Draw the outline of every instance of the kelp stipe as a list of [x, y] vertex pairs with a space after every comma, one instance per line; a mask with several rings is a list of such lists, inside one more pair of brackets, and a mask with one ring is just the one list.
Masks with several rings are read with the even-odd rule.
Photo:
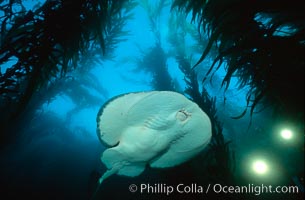
[[204, 86], [200, 92], [196, 71], [192, 70], [190, 62], [187, 59], [177, 55], [177, 60], [179, 64], [179, 67], [185, 75], [186, 86], [185, 92], [192, 100], [198, 104], [201, 109], [205, 110], [208, 116], [210, 117], [212, 125], [212, 139], [210, 143], [210, 147], [204, 155], [204, 159], [207, 164], [204, 164], [207, 168], [209, 170], [213, 169], [210, 175], [214, 182], [220, 182], [228, 184], [233, 182], [234, 177], [235, 161], [235, 155], [233, 150], [229, 146], [230, 142], [225, 140], [222, 131], [223, 130], [221, 122], [218, 120], [216, 112], [217, 112], [216, 105], [216, 98], [210, 97]]
[[143, 70], [149, 72], [152, 76], [152, 80], [151, 84], [154, 90], [160, 90], [175, 91], [175, 86], [167, 68], [167, 62], [168, 56], [164, 51], [161, 41], [160, 25], [161, 15], [164, 8], [169, 5], [167, 1], [163, 1], [161, 0], [154, 2], [154, 4], [146, 0], [140, 0], [140, 4], [144, 9], [148, 17], [150, 28], [153, 33], [154, 37], [154, 46], [150, 48], [147, 52], [142, 52], [142, 58], [138, 58], [137, 66], [137, 70]]
[[[184, 79], [186, 86], [184, 93], [191, 99], [198, 104], [201, 109], [205, 111], [211, 120], [212, 126], [212, 139], [208, 150], [199, 157], [197, 165], [201, 166], [201, 169], [197, 169], [202, 173], [203, 180], [204, 184], [210, 180], [216, 183], [220, 182], [228, 184], [233, 183], [235, 166], [235, 152], [229, 147], [230, 142], [225, 140], [222, 132], [223, 128], [222, 123], [217, 119], [216, 98], [210, 97], [210, 96], [204, 86], [200, 89], [196, 71], [192, 68], [191, 61], [191, 57], [188, 52], [185, 40], [186, 35], [188, 34], [197, 41], [200, 41], [200, 35], [195, 33], [193, 28], [181, 21], [186, 19], [185, 15], [177, 13], [170, 21], [170, 25], [175, 28], [170, 29], [170, 34], [169, 41], [172, 45], [175, 58], [181, 71], [184, 75]], [[205, 175], [204, 169], [210, 172]]]

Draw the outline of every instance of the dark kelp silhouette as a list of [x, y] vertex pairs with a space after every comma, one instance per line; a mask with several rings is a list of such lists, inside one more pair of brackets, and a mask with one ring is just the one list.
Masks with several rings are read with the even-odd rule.
[[164, 51], [161, 43], [160, 32], [160, 23], [162, 11], [165, 6], [169, 6], [167, 1], [156, 1], [152, 3], [146, 0], [141, 0], [140, 3], [141, 6], [146, 12], [151, 30], [154, 36], [155, 42], [154, 46], [147, 51], [142, 51], [142, 57], [137, 59], [137, 70], [143, 70], [150, 73], [152, 75], [152, 79], [151, 84], [154, 90], [163, 90], [174, 91], [174, 84], [170, 75], [167, 68], [167, 61], [168, 57]]
[[[55, 0], [53, 1], [47, 1], [41, 5], [37, 4], [32, 10], [26, 10], [21, 1], [12, 1], [0, 4], [0, 10], [6, 14], [0, 18], [1, 32], [0, 55], [0, 65], [6, 64], [11, 59], [16, 60], [16, 63], [8, 67], [6, 71], [0, 75], [0, 102], [1, 116], [0, 120], [2, 129], [1, 134], [3, 138], [9, 137], [5, 130], [11, 128], [11, 123], [19, 119], [35, 95], [39, 92], [53, 91], [54, 95], [62, 91], [55, 90], [57, 83], [71, 83], [72, 78], [66, 75], [79, 66], [81, 60], [89, 56], [97, 56], [96, 51], [105, 56], [102, 58], [109, 58], [117, 44], [122, 40], [122, 36], [127, 34], [122, 29], [126, 20], [131, 17], [129, 11], [135, 6], [134, 2], [125, 0], [118, 1], [94, 0], [92, 1], [76, 0], [59, 1]], [[16, 11], [15, 6], [22, 7], [21, 11]], [[53, 96], [49, 94], [48, 100]]]
[[174, 85], [171, 77], [168, 71], [167, 66], [167, 56], [162, 48], [160, 43], [156, 43], [154, 47], [150, 48], [148, 51], [143, 54], [142, 58], [139, 58], [137, 63], [138, 67], [138, 69], [146, 71], [152, 75], [152, 79], [151, 84], [155, 91], [156, 90], [163, 90], [174, 91]]
[[[174, 54], [180, 70], [184, 75], [184, 79], [186, 86], [184, 93], [191, 99], [198, 104], [199, 107], [206, 112], [210, 119], [212, 124], [212, 140], [206, 153], [203, 153], [199, 159], [202, 163], [196, 163], [200, 166], [206, 168], [206, 170], [198, 169], [204, 174], [205, 180], [201, 180], [206, 184], [208, 181], [218, 183], [222, 182], [227, 184], [232, 183], [235, 160], [234, 152], [229, 148], [229, 142], [225, 141], [222, 131], [223, 131], [223, 126], [219, 120], [216, 113], [217, 112], [216, 105], [216, 98], [210, 96], [204, 86], [204, 85], [200, 88], [196, 70], [192, 69], [191, 61], [192, 59], [190, 55], [195, 52], [188, 52], [186, 41], [186, 36], [190, 35], [195, 41], [199, 41], [199, 34], [194, 33], [194, 30], [187, 25], [185, 21], [186, 17], [185, 15], [175, 11], [174, 15], [169, 22], [174, 28], [170, 28], [170, 34], [169, 41], [174, 49]], [[209, 171], [206, 175], [203, 171]]]
[[215, 182], [232, 183], [233, 174], [234, 168], [234, 154], [229, 146], [229, 142], [226, 142], [222, 133], [223, 128], [221, 123], [218, 119], [216, 113], [217, 112], [216, 105], [216, 97], [212, 98], [203, 86], [201, 92], [200, 90], [197, 78], [197, 75], [195, 71], [191, 69], [191, 65], [189, 61], [185, 58], [177, 55], [177, 60], [179, 64], [179, 67], [185, 76], [186, 87], [185, 92], [192, 100], [198, 104], [200, 108], [206, 112], [210, 119], [212, 124], [212, 140], [203, 160], [208, 164], [206, 164], [209, 172], [210, 170], [209, 178], [213, 178]]
[[[228, 89], [232, 75], [239, 77], [239, 87], [251, 86], [247, 96], [247, 102], [251, 115], [259, 103], [270, 104], [275, 108], [275, 116], [282, 118], [288, 118], [302, 122], [304, 119], [304, 63], [305, 15], [303, 11], [305, 4], [303, 0], [286, 1], [282, 0], [277, 1], [273, 0], [269, 1], [220, 0], [208, 1], [204, 0], [200, 1], [194, 0], [175, 0], [172, 5], [173, 9], [177, 7], [183, 12], [192, 13], [192, 20], [197, 22], [200, 31], [207, 33], [209, 37], [209, 41], [203, 51], [201, 58], [193, 67], [195, 67], [204, 60], [213, 46], [216, 46], [218, 52], [214, 61], [207, 74], [207, 76], [214, 70], [218, 69], [217, 65], [225, 64], [226, 74], [221, 85]], [[247, 112], [245, 111], [240, 117], [241, 117]]]

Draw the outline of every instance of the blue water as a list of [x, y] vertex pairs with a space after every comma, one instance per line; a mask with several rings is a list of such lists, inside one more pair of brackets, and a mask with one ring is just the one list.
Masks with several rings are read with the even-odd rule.
[[[138, 6], [134, 10], [134, 18], [126, 23], [125, 30], [129, 30], [129, 35], [124, 37], [128, 40], [119, 44], [114, 53], [114, 58], [96, 63], [90, 66], [90, 73], [96, 79], [95, 83], [99, 87], [89, 89], [90, 94], [98, 98], [99, 102], [86, 105], [77, 110], [78, 105], [65, 93], [58, 94], [50, 101], [45, 103], [39, 108], [30, 124], [23, 125], [23, 134], [17, 142], [5, 148], [1, 153], [1, 180], [0, 195], [9, 196], [11, 200], [21, 196], [31, 199], [49, 199], [64, 200], [89, 199], [93, 193], [98, 177], [107, 170], [100, 160], [101, 154], [106, 147], [99, 141], [96, 132], [96, 116], [101, 106], [110, 99], [118, 95], [132, 92], [149, 91], [154, 89], [151, 84], [152, 74], [144, 70], [137, 70], [136, 59], [141, 58], [141, 50], [146, 51], [155, 45], [155, 41], [146, 12], [142, 7]], [[199, 66], [197, 70], [200, 87], [204, 86], [212, 97], [216, 97], [217, 115], [223, 126], [223, 134], [226, 141], [231, 141], [230, 149], [235, 150], [238, 173], [243, 175], [247, 173], [247, 162], [252, 155], [263, 155], [268, 160], [274, 159], [275, 166], [274, 170], [278, 169], [279, 173], [273, 178], [272, 184], [287, 184], [291, 182], [286, 179], [288, 173], [293, 174], [299, 172], [304, 160], [294, 161], [288, 160], [290, 155], [295, 155], [293, 144], [284, 144], [275, 136], [273, 141], [280, 144], [278, 148], [271, 150], [271, 154], [265, 152], [269, 145], [258, 139], [264, 138], [264, 131], [272, 129], [275, 133], [270, 135], [275, 135], [281, 124], [272, 124], [271, 113], [268, 109], [264, 112], [253, 116], [253, 125], [247, 130], [250, 118], [248, 114], [240, 120], [233, 120], [231, 117], [242, 113], [246, 104], [245, 96], [248, 88], [237, 89], [237, 78], [233, 78], [227, 91], [220, 87], [221, 80], [225, 74], [224, 68], [220, 68], [212, 80], [202, 84], [200, 80], [204, 77], [206, 69], [201, 69], [205, 66]], [[168, 169], [160, 172], [154, 172], [151, 168], [137, 179], [125, 177], [113, 176], [101, 189], [101, 199], [121, 199], [127, 193], [126, 199], [140, 199], [145, 196], [138, 194], [134, 195], [128, 191], [129, 184], [134, 183], [148, 182], [172, 185], [185, 181], [187, 183], [201, 182], [201, 176], [191, 171], [187, 172], [182, 168], [178, 168], [172, 171]], [[165, 52], [170, 52], [172, 47], [167, 40], [168, 29], [167, 24], [171, 8], [167, 6], [162, 13], [159, 23], [162, 47]], [[179, 70], [178, 65], [174, 58], [168, 58], [167, 67], [171, 78], [175, 80], [182, 92], [186, 86], [183, 73]], [[200, 56], [200, 52], [193, 54], [193, 65]], [[159, 199], [163, 198], [172, 199], [163, 195], [152, 198]], [[35, 1], [27, 1], [29, 9]], [[6, 67], [1, 66], [1, 72], [5, 73]], [[274, 151], [284, 152], [280, 157]], [[282, 163], [281, 156], [288, 159]], [[189, 40], [190, 47], [195, 41]], [[247, 180], [252, 183], [253, 176]], [[204, 64], [211, 64], [210, 60]], [[300, 163], [301, 167], [294, 167]], [[144, 198], [149, 200], [149, 195]], [[171, 176], [169, 180], [166, 175]], [[7, 62], [7, 66], [12, 64]], [[204, 195], [199, 197], [204, 199]]]

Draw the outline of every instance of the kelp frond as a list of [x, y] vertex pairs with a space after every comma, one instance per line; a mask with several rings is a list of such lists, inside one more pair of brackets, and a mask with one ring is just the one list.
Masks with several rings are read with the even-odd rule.
[[235, 161], [234, 153], [229, 146], [230, 142], [225, 141], [222, 131], [223, 131], [222, 125], [217, 117], [216, 98], [210, 97], [206, 89], [203, 86], [200, 93], [199, 83], [198, 85], [197, 75], [195, 71], [191, 69], [191, 65], [189, 60], [181, 56], [176, 57], [180, 70], [184, 73], [185, 77], [186, 87], [185, 92], [193, 101], [197, 103], [200, 108], [206, 112], [210, 119], [212, 124], [212, 140], [209, 146], [209, 148], [205, 156], [205, 160], [210, 160], [206, 163], [210, 163], [209, 169], [216, 182], [222, 181], [223, 183], [227, 183], [232, 181]]
[[167, 56], [164, 51], [160, 44], [161, 43], [155, 43], [157, 44], [146, 52], [143, 52], [143, 57], [138, 60], [137, 65], [138, 65], [137, 69], [139, 70], [143, 70], [149, 72], [152, 76], [152, 83], [151, 81], [152, 87], [156, 90], [161, 90], [174, 91], [174, 86], [173, 81], [168, 71], [167, 66]]
[[[127, 34], [122, 29], [126, 20], [131, 18], [130, 11], [135, 5], [133, 1], [123, 0], [118, 1], [100, 0], [87, 1], [85, 0], [52, 0], [40, 5], [35, 6], [30, 10], [26, 10], [21, 1], [8, 1], [0, 4], [0, 10], [6, 14], [0, 18], [1, 35], [0, 33], [0, 62], [1, 68], [5, 66], [6, 70], [0, 73], [0, 107], [2, 114], [0, 120], [1, 124], [7, 124], [8, 120], [19, 116], [33, 97], [35, 93], [45, 90], [48, 86], [49, 82], [55, 79], [64, 79], [65, 76], [79, 66], [79, 61], [90, 55], [94, 52], [98, 52], [100, 56], [109, 56], [118, 43], [122, 40], [121, 36]], [[8, 61], [13, 58], [17, 62], [10, 66]], [[12, 9], [15, 5], [23, 8], [20, 10]]]
[[[124, 23], [123, 16], [121, 12], [126, 1], [106, 1], [102, 0], [88, 1], [79, 0], [75, 1], [47, 1], [40, 7], [35, 10], [26, 11], [15, 13], [10, 9], [13, 5], [9, 3], [5, 5], [1, 5], [1, 9], [7, 11], [5, 16], [1, 20], [1, 32], [0, 61], [1, 65], [5, 64], [11, 57], [15, 57], [18, 62], [14, 65], [7, 68], [9, 69], [0, 76], [0, 89], [2, 101], [19, 101], [22, 108], [28, 102], [34, 92], [38, 90], [53, 77], [64, 76], [66, 72], [76, 67], [80, 57], [93, 47], [100, 47], [105, 54], [105, 49], [111, 49], [119, 42], [118, 38], [122, 32], [120, 32]], [[23, 4], [16, 1], [15, 4]], [[24, 87], [24, 91], [19, 89]]]
[[148, 0], [139, 0], [140, 4], [146, 12], [149, 20], [149, 24], [151, 28], [152, 33], [153, 32], [156, 39], [156, 42], [160, 43], [161, 42], [160, 27], [160, 19], [163, 9], [167, 6], [169, 6], [169, 1], [167, 0], [160, 0], [152, 1], [155, 3], [153, 3]]
[[[250, 91], [246, 98], [251, 100], [247, 106], [251, 107], [250, 112], [252, 114], [259, 103], [264, 103], [271, 104], [276, 109], [278, 114], [282, 114], [291, 115], [292, 118], [304, 119], [304, 92], [304, 79], [305, 23], [305, 15], [303, 11], [305, 4], [303, 0], [286, 1], [282, 0], [261, 1], [241, 0], [215, 0], [211, 1], [201, 0], [174, 0], [172, 7], [178, 8], [183, 12], [188, 13], [192, 12], [192, 17], [193, 21], [198, 23], [199, 29], [207, 34], [209, 38], [209, 42], [203, 50], [201, 57], [194, 67], [204, 60], [213, 46], [216, 46], [217, 52], [215, 63], [219, 62], [223, 63], [226, 69], [226, 74], [223, 80], [223, 85], [226, 89], [230, 84], [231, 77], [235, 76], [239, 78], [239, 88], [250, 87]], [[214, 63], [209, 72], [213, 72], [216, 66]]]

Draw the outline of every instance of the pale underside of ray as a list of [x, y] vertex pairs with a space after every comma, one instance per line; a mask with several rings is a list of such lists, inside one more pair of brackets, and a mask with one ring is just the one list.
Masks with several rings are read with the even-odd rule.
[[154, 92], [133, 93], [121, 96], [109, 102], [103, 109], [98, 118], [98, 127], [100, 140], [113, 147], [105, 150], [102, 156], [102, 162], [106, 165], [109, 170], [101, 177], [100, 183], [112, 174], [126, 175], [131, 177], [139, 175], [144, 171], [146, 164], [150, 164], [153, 167], [171, 167], [182, 163], [197, 155], [207, 144], [211, 137], [211, 126], [208, 116], [195, 104], [182, 95], [174, 92], [162, 91], [152, 91]]

